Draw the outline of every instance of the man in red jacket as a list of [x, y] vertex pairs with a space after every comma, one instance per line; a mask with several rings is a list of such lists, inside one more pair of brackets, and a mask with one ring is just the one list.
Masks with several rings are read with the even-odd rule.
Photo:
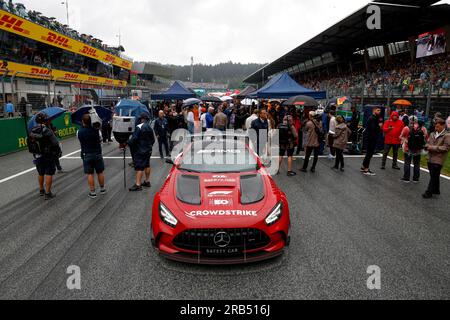
[[401, 170], [397, 164], [398, 158], [398, 152], [401, 145], [400, 137], [402, 133], [403, 129], [405, 125], [399, 118], [399, 112], [392, 112], [389, 120], [385, 122], [383, 127], [383, 131], [385, 135], [385, 146], [381, 169], [384, 170], [386, 169], [387, 158], [392, 148], [393, 150], [393, 169], [397, 170]]

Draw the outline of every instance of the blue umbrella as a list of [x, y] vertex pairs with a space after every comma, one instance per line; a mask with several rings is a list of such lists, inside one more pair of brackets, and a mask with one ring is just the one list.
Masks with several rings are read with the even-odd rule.
[[[41, 113], [46, 115], [48, 120], [52, 121], [57, 118], [66, 113], [66, 110], [58, 107], [52, 107], [48, 108], [45, 108], [37, 114]], [[35, 120], [37, 115], [36, 113], [31, 119], [28, 123], [28, 130], [30, 133], [32, 129], [38, 125]]]
[[80, 108], [75, 112], [72, 115], [72, 122], [79, 125], [82, 125], [82, 119], [85, 114], [86, 114], [94, 107], [98, 115], [103, 122], [107, 122], [112, 120], [112, 117], [113, 113], [111, 110], [104, 107], [98, 106], [88, 106], [88, 105]]
[[129, 100], [123, 99], [125, 100], [122, 100], [116, 105], [115, 110], [115, 114], [119, 116], [129, 116], [138, 118], [140, 117], [142, 113], [147, 113], [150, 117], [150, 113], [145, 105], [142, 104], [138, 101], [133, 100]]

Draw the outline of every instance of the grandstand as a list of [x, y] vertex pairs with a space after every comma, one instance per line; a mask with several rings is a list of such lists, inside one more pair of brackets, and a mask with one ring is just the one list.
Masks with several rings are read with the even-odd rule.
[[[432, 0], [422, 1], [391, 0], [370, 3], [323, 32], [276, 60], [248, 76], [243, 82], [262, 86], [269, 78], [286, 71], [300, 83], [316, 90], [327, 90], [329, 99], [342, 96], [350, 96], [358, 104], [379, 104], [388, 105], [399, 97], [407, 98], [414, 103], [415, 108], [422, 109], [429, 115], [439, 111], [450, 115], [450, 48], [446, 43], [450, 38], [450, 5], [438, 3]], [[381, 29], [369, 30], [366, 23], [370, 15], [367, 8], [375, 4], [381, 9]]]
[[140, 99], [144, 101], [150, 101], [151, 95], [165, 90], [165, 89], [169, 88], [173, 81], [172, 80], [174, 72], [172, 68], [153, 62], [134, 62], [131, 74], [130, 89], [133, 96], [139, 96]]
[[24, 112], [26, 102], [31, 104], [34, 109], [38, 109], [44, 106], [55, 105], [72, 108], [82, 104], [88, 100], [97, 98], [101, 90], [118, 91], [117, 95], [128, 86], [133, 61], [123, 55], [124, 50], [122, 46], [114, 47], [104, 44], [101, 40], [89, 35], [81, 34], [60, 23], [53, 18], [48, 18], [35, 11], [29, 11], [21, 4], [0, 0], [0, 71], [1, 89], [0, 106], [6, 101], [13, 101], [19, 112]]

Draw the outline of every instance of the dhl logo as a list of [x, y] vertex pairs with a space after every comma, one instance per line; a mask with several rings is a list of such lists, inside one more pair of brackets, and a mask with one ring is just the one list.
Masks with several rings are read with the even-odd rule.
[[115, 57], [108, 54], [108, 56], [107, 54], [105, 60], [110, 63], [114, 63], [116, 62], [116, 58]]
[[0, 26], [25, 34], [29, 35], [30, 33], [29, 31], [22, 28], [23, 22], [23, 21], [16, 18], [12, 16], [6, 15], [2, 15], [4, 16], [0, 16]]
[[43, 40], [54, 44], [58, 46], [63, 46], [61, 47], [69, 48], [69, 39], [51, 32], [48, 32], [48, 36], [47, 37], [43, 37]]
[[89, 76], [88, 81], [93, 82], [98, 82], [98, 78], [94, 77], [90, 77]]
[[31, 68], [31, 72], [32, 74], [41, 75], [51, 75], [51, 70], [43, 68]]
[[76, 74], [68, 73], [67, 72], [64, 76], [65, 79], [74, 80], [78, 79], [79, 76]]
[[122, 62], [121, 66], [124, 67], [126, 67], [127, 68], [131, 66], [130, 62], [126, 61], [122, 61]]
[[93, 48], [87, 46], [83, 46], [83, 49], [80, 50], [81, 53], [95, 58], [99, 57], [97, 55], [97, 50]]
[[105, 84], [114, 84], [114, 82], [115, 81], [111, 80], [106, 79], [105, 82]]

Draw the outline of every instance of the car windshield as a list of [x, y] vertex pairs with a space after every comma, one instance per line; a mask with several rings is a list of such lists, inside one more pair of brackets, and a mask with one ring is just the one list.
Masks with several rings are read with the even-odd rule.
[[231, 140], [227, 140], [223, 141], [211, 141], [207, 142], [203, 141], [195, 142], [191, 145], [188, 151], [184, 153], [182, 160], [178, 168], [180, 170], [191, 172], [204, 173], [220, 173], [243, 172], [250, 172], [258, 169], [257, 161], [243, 142]]

